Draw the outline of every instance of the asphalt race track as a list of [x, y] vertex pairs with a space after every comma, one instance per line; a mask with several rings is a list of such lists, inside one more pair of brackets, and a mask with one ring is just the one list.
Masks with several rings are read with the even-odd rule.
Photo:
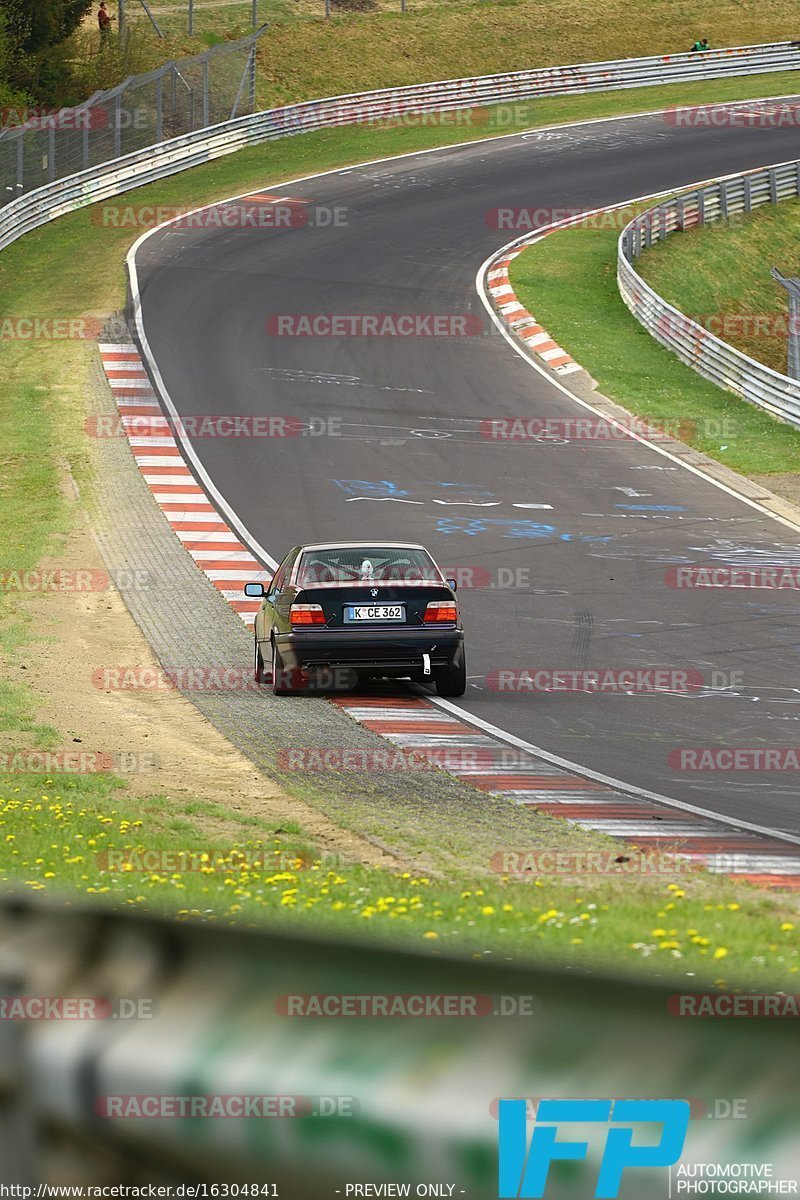
[[[625, 782], [780, 831], [800, 834], [800, 795], [791, 772], [687, 772], [670, 767], [669, 752], [681, 747], [782, 747], [796, 745], [800, 710], [800, 597], [790, 590], [674, 590], [664, 582], [670, 567], [688, 563], [800, 563], [800, 535], [638, 442], [493, 442], [482, 436], [481, 421], [494, 417], [574, 418], [586, 412], [519, 357], [492, 327], [474, 285], [479, 264], [516, 234], [492, 227], [486, 215], [498, 207], [594, 207], [800, 156], [796, 130], [676, 128], [657, 115], [524, 134], [335, 172], [269, 192], [345, 212], [345, 223], [282, 229], [159, 229], [140, 244], [137, 257], [144, 329], [168, 392], [180, 414], [286, 414], [327, 430], [318, 436], [205, 438], [192, 443], [215, 487], [273, 559], [297, 542], [344, 538], [420, 540], [450, 569], [474, 568], [473, 586], [459, 591], [467, 632], [469, 687], [461, 708], [539, 747]], [[634, 695], [497, 691], [490, 685], [493, 671], [631, 668], [738, 674], [731, 687]], [[472, 314], [486, 333], [458, 337], [277, 336], [276, 314]]]

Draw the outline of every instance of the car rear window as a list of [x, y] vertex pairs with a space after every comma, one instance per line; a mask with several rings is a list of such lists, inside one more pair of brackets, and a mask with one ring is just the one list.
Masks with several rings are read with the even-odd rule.
[[419, 549], [376, 547], [329, 549], [303, 552], [298, 569], [297, 582], [300, 587], [330, 583], [388, 582], [392, 583], [443, 582], [441, 572], [426, 551]]

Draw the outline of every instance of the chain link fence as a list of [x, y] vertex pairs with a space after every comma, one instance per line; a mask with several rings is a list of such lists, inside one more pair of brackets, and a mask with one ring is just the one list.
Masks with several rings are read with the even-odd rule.
[[255, 107], [256, 44], [266, 27], [235, 42], [221, 43], [202, 55], [168, 63], [148, 74], [132, 77], [110, 91], [98, 92], [75, 108], [48, 111], [40, 109], [4, 114], [15, 126], [0, 130], [0, 205], [37, 188], [170, 139], [253, 112]]

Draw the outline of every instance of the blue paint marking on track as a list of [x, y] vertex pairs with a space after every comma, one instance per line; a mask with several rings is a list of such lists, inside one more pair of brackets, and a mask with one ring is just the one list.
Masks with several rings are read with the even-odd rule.
[[682, 512], [687, 511], [687, 507], [679, 505], [643, 505], [621, 504], [616, 504], [614, 508], [630, 511], [674, 512]]

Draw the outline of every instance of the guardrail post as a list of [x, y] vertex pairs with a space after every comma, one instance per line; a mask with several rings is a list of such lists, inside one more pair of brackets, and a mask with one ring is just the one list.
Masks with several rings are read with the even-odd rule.
[[159, 143], [163, 140], [163, 73], [158, 78], [156, 86], [156, 127], [155, 131], [156, 137], [156, 142]]
[[330, 0], [325, 0], [325, 16], [326, 18], [330, 17], [331, 8], [330, 4]]
[[209, 63], [206, 57], [203, 62], [203, 125], [208, 126], [210, 122], [209, 115]]
[[122, 133], [121, 110], [121, 106], [122, 98], [120, 92], [115, 98], [114, 113], [114, 120], [115, 124], [114, 133], [114, 139], [115, 157], [120, 157], [121, 153], [121, 137]]
[[256, 77], [257, 55], [257, 40], [254, 38], [250, 49], [248, 66], [249, 80], [249, 102], [248, 111], [253, 114], [256, 110]]
[[727, 183], [723, 181], [719, 186], [719, 195], [720, 217], [722, 219], [727, 219], [728, 215], [728, 194]]
[[701, 189], [698, 193], [698, 224], [702, 226], [705, 222], [705, 213], [706, 203], [705, 205], [706, 194], [705, 189]]
[[743, 195], [744, 211], [749, 214], [752, 210], [751, 179], [750, 175], [745, 175], [743, 179]]
[[55, 178], [55, 148], [56, 144], [55, 137], [55, 129], [54, 124], [51, 124], [48, 130], [48, 151], [47, 160], [48, 182], [54, 182]]
[[776, 170], [774, 167], [769, 170], [769, 180], [770, 202], [774, 204], [778, 203], [778, 191]]
[[681, 232], [685, 231], [685, 206], [683, 198], [679, 198], [676, 203], [675, 207], [677, 222], [677, 227]]
[[647, 213], [644, 218], [645, 246], [648, 250], [652, 247], [653, 241], [653, 222], [652, 213]]
[[800, 379], [800, 279], [785, 277], [778, 269], [773, 267], [770, 275], [786, 290], [788, 298], [789, 321], [787, 343], [787, 375], [793, 379]]

